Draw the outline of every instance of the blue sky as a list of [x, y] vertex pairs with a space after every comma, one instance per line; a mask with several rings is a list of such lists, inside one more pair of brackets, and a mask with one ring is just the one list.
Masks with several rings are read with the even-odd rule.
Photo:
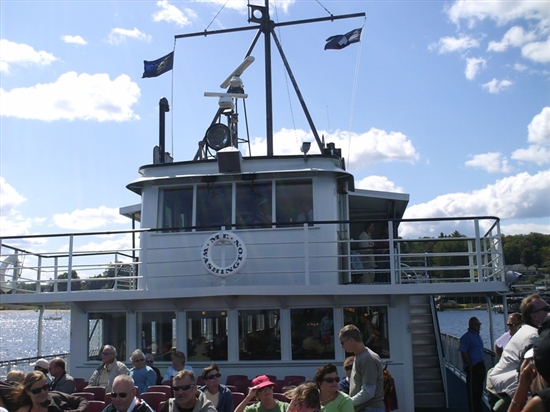
[[[535, 232], [550, 234], [550, 8], [547, 1], [318, 1], [271, 1], [272, 20], [287, 21], [341, 14], [365, 12], [368, 17], [279, 28], [277, 33], [319, 132], [342, 149], [359, 188], [410, 193], [410, 202], [406, 218], [486, 215], [500, 216], [502, 231], [508, 235]], [[118, 208], [140, 201], [125, 185], [139, 177], [138, 166], [151, 163], [153, 147], [158, 143], [158, 100], [166, 95], [172, 108], [167, 117], [167, 148], [177, 160], [191, 160], [217, 108], [217, 99], [203, 97], [204, 91], [222, 91], [219, 85], [240, 62], [252, 40], [254, 31], [173, 41], [176, 34], [248, 25], [246, 1], [1, 1], [0, 6], [0, 142], [0, 234], [7, 235], [130, 228], [129, 220], [118, 215]], [[275, 154], [298, 154], [301, 142], [314, 140], [273, 46]], [[263, 49], [261, 42], [252, 54], [257, 60], [243, 74], [253, 155], [264, 154]], [[142, 80], [143, 60], [154, 60], [175, 49], [175, 70], [156, 78]], [[340, 50], [322, 50], [327, 37], [364, 26], [361, 42]]]

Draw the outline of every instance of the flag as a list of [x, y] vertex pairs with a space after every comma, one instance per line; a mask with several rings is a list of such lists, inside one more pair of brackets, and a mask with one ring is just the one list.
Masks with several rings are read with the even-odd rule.
[[154, 61], [144, 61], [144, 72], [142, 78], [146, 78], [155, 77], [159, 76], [173, 69], [174, 55], [174, 51], [165, 56], [158, 59]]
[[332, 36], [326, 39], [326, 43], [324, 48], [325, 50], [330, 49], [334, 49], [338, 50], [346, 47], [351, 44], [359, 42], [361, 37], [362, 28], [352, 30], [344, 35], [338, 35]]

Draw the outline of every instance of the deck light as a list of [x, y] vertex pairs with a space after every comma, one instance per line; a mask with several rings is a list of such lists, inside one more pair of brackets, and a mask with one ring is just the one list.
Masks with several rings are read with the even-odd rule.
[[229, 127], [221, 123], [216, 123], [209, 127], [206, 133], [206, 140], [209, 147], [216, 151], [221, 149], [230, 145], [231, 141]]

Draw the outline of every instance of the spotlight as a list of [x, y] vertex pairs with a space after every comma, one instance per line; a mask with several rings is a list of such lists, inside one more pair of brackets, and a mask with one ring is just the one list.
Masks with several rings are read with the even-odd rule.
[[304, 157], [306, 156], [309, 151], [311, 146], [311, 142], [303, 142], [301, 147], [300, 150], [300, 151], [304, 153]]
[[225, 125], [221, 123], [216, 123], [209, 127], [206, 133], [206, 141], [209, 147], [216, 151], [221, 149], [230, 145], [231, 141], [230, 136], [230, 132], [229, 128]]

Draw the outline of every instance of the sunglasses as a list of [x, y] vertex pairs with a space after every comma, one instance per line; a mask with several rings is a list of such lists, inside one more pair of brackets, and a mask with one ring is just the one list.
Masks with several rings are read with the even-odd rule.
[[150, 359], [149, 359], [144, 362], [148, 363], [154, 363], [154, 360]]
[[206, 377], [207, 380], [211, 380], [216, 378], [220, 378], [221, 377], [221, 373], [215, 373], [217, 374], [210, 375]]
[[348, 365], [343, 368], [347, 371], [351, 371], [353, 369], [353, 365]]
[[123, 399], [127, 397], [129, 395], [126, 393], [119, 393], [111, 392], [111, 396], [113, 399], [119, 397]]
[[110, 355], [113, 353], [111, 352], [102, 352], [103, 357], [104, 356]]
[[143, 362], [146, 360], [142, 358], [140, 359], [136, 359], [132, 361], [134, 362]]
[[176, 392], [182, 390], [182, 391], [186, 391], [195, 386], [194, 384], [189, 384], [191, 385], [173, 386], [172, 387], [173, 391]]
[[30, 389], [30, 392], [35, 395], [37, 395], [43, 391], [48, 391], [49, 389], [49, 385], [47, 384], [39, 388]]
[[341, 341], [340, 342], [342, 347], [347, 341], [348, 341], [352, 338], [348, 338], [348, 339]]
[[339, 382], [340, 380], [340, 378], [338, 377], [333, 377], [335, 378], [330, 377], [328, 378], [323, 378], [323, 381], [330, 384], [330, 383]]
[[532, 313], [536, 313], [542, 311], [550, 312], [550, 305], [546, 306], [531, 312]]
[[258, 392], [262, 393], [273, 389], [273, 386], [269, 385], [270, 386], [266, 386], [262, 388], [258, 389]]
[[513, 327], [519, 324], [520, 323], [507, 323], [508, 328], [509, 327]]

